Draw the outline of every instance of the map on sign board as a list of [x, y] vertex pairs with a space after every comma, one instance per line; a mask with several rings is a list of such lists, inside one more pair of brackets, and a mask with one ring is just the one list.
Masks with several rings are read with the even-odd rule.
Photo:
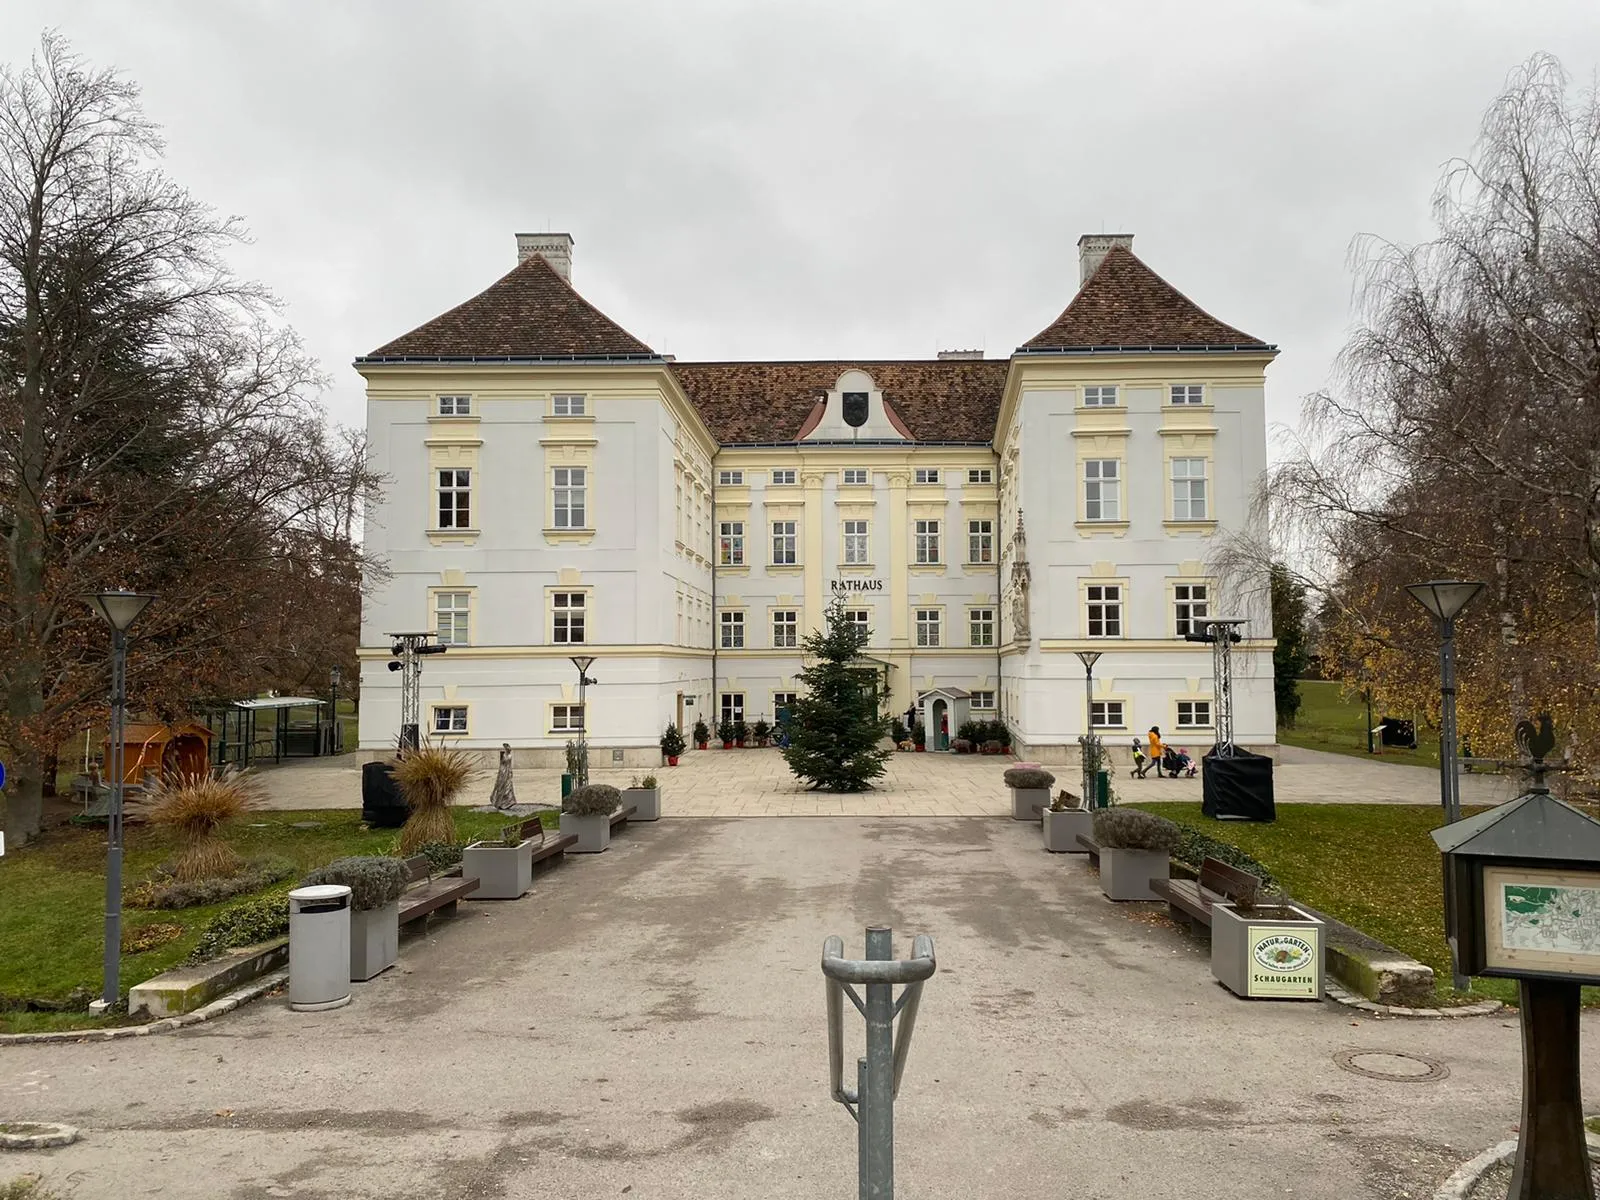
[[1600, 976], [1600, 873], [1546, 868], [1515, 868], [1496, 865], [1484, 869], [1485, 965], [1516, 973], [1527, 971], [1590, 978]]

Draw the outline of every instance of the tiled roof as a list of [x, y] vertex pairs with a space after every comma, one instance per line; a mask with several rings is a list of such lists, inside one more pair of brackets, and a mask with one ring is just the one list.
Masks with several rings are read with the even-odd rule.
[[1061, 315], [1053, 323], [1018, 349], [1025, 351], [1098, 348], [1177, 348], [1266, 347], [1265, 343], [1210, 316], [1154, 272], [1128, 248], [1113, 247]]
[[856, 368], [868, 374], [916, 440], [985, 443], [992, 441], [1009, 366], [1006, 360], [905, 360], [895, 361], [675, 362], [670, 368], [716, 440], [724, 445], [796, 441], [809, 416], [845, 371]]
[[623, 356], [652, 356], [654, 352], [586, 301], [543, 257], [535, 253], [478, 295], [372, 352], [367, 358], [599, 358]]

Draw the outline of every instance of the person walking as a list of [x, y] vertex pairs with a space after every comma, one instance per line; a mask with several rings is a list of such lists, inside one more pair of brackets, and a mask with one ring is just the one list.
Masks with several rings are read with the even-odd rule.
[[1163, 779], [1162, 768], [1162, 760], [1164, 749], [1159, 728], [1153, 725], [1149, 728], [1148, 739], [1148, 754], [1154, 765], [1157, 777]]

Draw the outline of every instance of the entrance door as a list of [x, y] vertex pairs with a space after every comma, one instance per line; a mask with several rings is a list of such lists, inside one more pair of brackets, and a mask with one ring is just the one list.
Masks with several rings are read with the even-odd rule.
[[684, 695], [681, 691], [676, 694], [676, 726], [680, 733], [684, 730]]
[[943, 698], [934, 698], [930, 711], [930, 726], [928, 733], [934, 749], [940, 751], [948, 751], [950, 747], [949, 727], [949, 703]]

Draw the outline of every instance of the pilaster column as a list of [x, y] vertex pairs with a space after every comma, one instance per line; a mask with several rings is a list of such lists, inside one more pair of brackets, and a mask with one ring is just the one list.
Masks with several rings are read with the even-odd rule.
[[824, 586], [825, 566], [823, 544], [824, 505], [823, 500], [823, 475], [819, 472], [805, 472], [802, 477], [804, 495], [803, 544], [805, 621], [808, 628], [820, 629], [824, 620]]
[[910, 646], [910, 628], [909, 565], [910, 543], [907, 491], [910, 481], [910, 472], [903, 470], [888, 472], [889, 492], [889, 522], [888, 537], [889, 561], [890, 649], [904, 649]]

